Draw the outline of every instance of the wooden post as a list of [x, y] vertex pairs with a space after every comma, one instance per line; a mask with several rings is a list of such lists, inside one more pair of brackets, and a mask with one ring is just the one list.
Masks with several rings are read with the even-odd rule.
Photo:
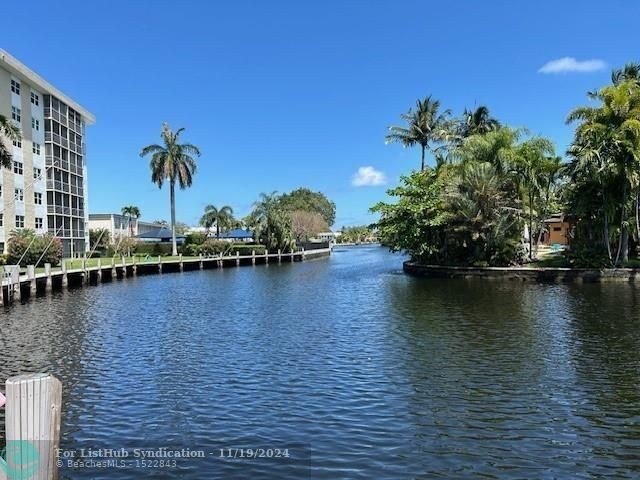
[[115, 264], [115, 257], [112, 257], [111, 262], [111, 275], [112, 281], [117, 279], [117, 270]]
[[132, 275], [135, 276], [137, 275], [137, 262], [136, 257], [137, 256], [133, 255], [132, 260]]
[[126, 278], [127, 276], [127, 272], [126, 259], [124, 255], [121, 257], [122, 261], [122, 267], [123, 278]]
[[304, 247], [302, 247], [302, 251], [301, 249], [302, 254], [301, 258], [303, 262], [305, 259], [305, 257], [306, 255]]
[[199, 268], [201, 271], [204, 267], [203, 263], [203, 259], [202, 254], [199, 254]]
[[101, 283], [102, 279], [102, 267], [101, 258], [98, 258], [97, 261], [97, 282], [100, 283]]
[[52, 281], [51, 264], [49, 263], [45, 263], [44, 265], [46, 278], [46, 282], [45, 291], [47, 292], [51, 292], [52, 290]]
[[269, 248], [265, 247], [265, 264], [268, 265], [269, 263], [269, 258], [268, 254], [269, 255], [268, 249]]
[[239, 267], [240, 265], [239, 251], [236, 251], [236, 266]]
[[31, 265], [27, 266], [27, 275], [29, 279], [30, 289], [30, 296], [35, 296], [36, 294], [37, 288], [35, 274], [35, 266]]
[[52, 480], [58, 479], [58, 470], [56, 453], [59, 447], [62, 398], [62, 386], [60, 380], [49, 374], [40, 373], [23, 375], [9, 378], [6, 382], [6, 429], [7, 451], [13, 453], [7, 456], [8, 463], [1, 466], [0, 471], [9, 472], [8, 479], [25, 479]]
[[162, 262], [161, 255], [158, 255], [158, 269], [159, 273], [162, 273]]
[[68, 277], [67, 273], [66, 260], [62, 260], [61, 266], [62, 272], [62, 285], [63, 289], [68, 287]]
[[252, 265], [255, 266], [256, 264], [256, 259], [255, 250], [252, 250]]
[[179, 267], [181, 273], [184, 270], [183, 257], [182, 253], [180, 253], [179, 256]]
[[280, 265], [281, 261], [281, 251], [279, 248], [277, 252], [278, 258], [278, 262]]

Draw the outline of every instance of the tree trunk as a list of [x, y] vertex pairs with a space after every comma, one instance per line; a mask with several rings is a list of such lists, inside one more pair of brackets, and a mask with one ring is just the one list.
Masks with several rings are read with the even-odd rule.
[[426, 148], [423, 144], [422, 148], [421, 163], [421, 171], [424, 171], [425, 165], [425, 150]]
[[530, 260], [533, 260], [533, 217], [532, 204], [533, 202], [532, 195], [530, 192], [529, 197], [529, 248], [530, 246], [529, 252], [529, 256]]
[[[627, 185], [625, 181], [623, 185], [622, 198], [622, 203], [620, 223], [620, 234], [616, 256], [615, 262], [615, 266], [618, 266], [623, 247], [624, 240], [626, 240], [628, 250], [628, 235], [627, 227], [625, 226], [626, 208], [626, 203]], [[626, 255], [628, 260], [628, 252], [627, 250]]]
[[219, 239], [220, 228], [219, 223], [219, 219], [216, 219], [216, 239]]
[[636, 189], [636, 204], [635, 208], [636, 228], [636, 244], [640, 243], [640, 189]]
[[629, 258], [629, 232], [627, 227], [624, 227], [621, 237], [622, 250], [621, 257], [622, 263], [625, 264], [628, 262]]
[[172, 242], [172, 256], [177, 256], [178, 255], [177, 251], [176, 232], [175, 203], [175, 181], [172, 180], [170, 183], [170, 192], [171, 214], [171, 220]]

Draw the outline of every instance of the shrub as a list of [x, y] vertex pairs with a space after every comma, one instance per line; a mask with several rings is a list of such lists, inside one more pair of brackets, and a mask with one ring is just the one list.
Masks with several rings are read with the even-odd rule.
[[155, 243], [137, 242], [135, 252], [136, 250], [137, 255], [164, 256], [168, 256], [172, 254], [172, 243]]
[[185, 239], [184, 248], [194, 245], [196, 246], [201, 245], [208, 239], [205, 233], [195, 232], [186, 235]]
[[216, 255], [222, 253], [227, 253], [231, 247], [230, 243], [225, 241], [212, 239], [207, 239], [200, 245], [196, 246], [193, 254], [196, 255], [202, 254], [203, 255]]
[[256, 255], [265, 255], [265, 246], [256, 244], [233, 244], [230, 249], [230, 254], [235, 255], [237, 251], [240, 256], [250, 256], [254, 250]]
[[39, 261], [39, 266], [48, 263], [54, 266], [58, 265], [62, 258], [63, 250], [61, 241], [50, 234], [37, 235], [35, 231], [27, 229], [16, 230], [11, 232], [8, 241], [8, 251], [6, 260], [8, 264], [19, 264], [22, 266], [34, 265]]

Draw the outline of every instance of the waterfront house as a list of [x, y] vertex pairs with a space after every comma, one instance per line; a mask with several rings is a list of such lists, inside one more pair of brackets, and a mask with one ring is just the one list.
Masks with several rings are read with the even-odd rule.
[[[165, 226], [161, 225], [159, 227], [158, 225], [154, 228], [139, 234], [134, 237], [137, 241], [141, 242], [150, 243], [168, 243], [172, 242], [172, 233], [171, 229]], [[176, 234], [176, 244], [183, 244], [185, 241], [185, 236], [180, 234]]]
[[221, 232], [218, 239], [232, 242], [238, 242], [249, 243], [254, 240], [254, 235], [252, 231], [241, 229], [233, 229], [226, 232]]
[[89, 214], [89, 218], [88, 222], [90, 230], [105, 229], [109, 231], [110, 237], [112, 242], [116, 242], [116, 239], [122, 236], [130, 236], [132, 231], [134, 237], [141, 234], [154, 231], [166, 226], [162, 224], [153, 222], [145, 222], [135, 218], [129, 218], [117, 213], [98, 213], [94, 214]]
[[552, 215], [544, 220], [546, 230], [543, 235], [541, 244], [546, 245], [560, 245], [567, 246], [569, 245], [573, 229], [575, 225], [575, 220], [572, 215], [558, 213]]

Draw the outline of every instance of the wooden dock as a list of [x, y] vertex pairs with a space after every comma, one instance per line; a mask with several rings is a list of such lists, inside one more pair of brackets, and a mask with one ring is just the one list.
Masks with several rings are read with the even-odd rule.
[[160, 256], [153, 260], [137, 261], [135, 257], [128, 257], [98, 259], [96, 266], [88, 266], [86, 260], [82, 261], [83, 268], [67, 269], [66, 261], [63, 261], [61, 268], [55, 270], [47, 263], [43, 272], [37, 272], [33, 266], [27, 267], [27, 272], [12, 277], [3, 271], [0, 292], [0, 304], [8, 304], [44, 293], [66, 289], [72, 286], [91, 285], [139, 275], [160, 274], [193, 270], [214, 269], [299, 262], [309, 259], [331, 255], [331, 248], [324, 249], [304, 250], [287, 253], [282, 252], [258, 254], [254, 252], [250, 255], [227, 255], [190, 257], [184, 258], [180, 255], [178, 259], [164, 259]]

